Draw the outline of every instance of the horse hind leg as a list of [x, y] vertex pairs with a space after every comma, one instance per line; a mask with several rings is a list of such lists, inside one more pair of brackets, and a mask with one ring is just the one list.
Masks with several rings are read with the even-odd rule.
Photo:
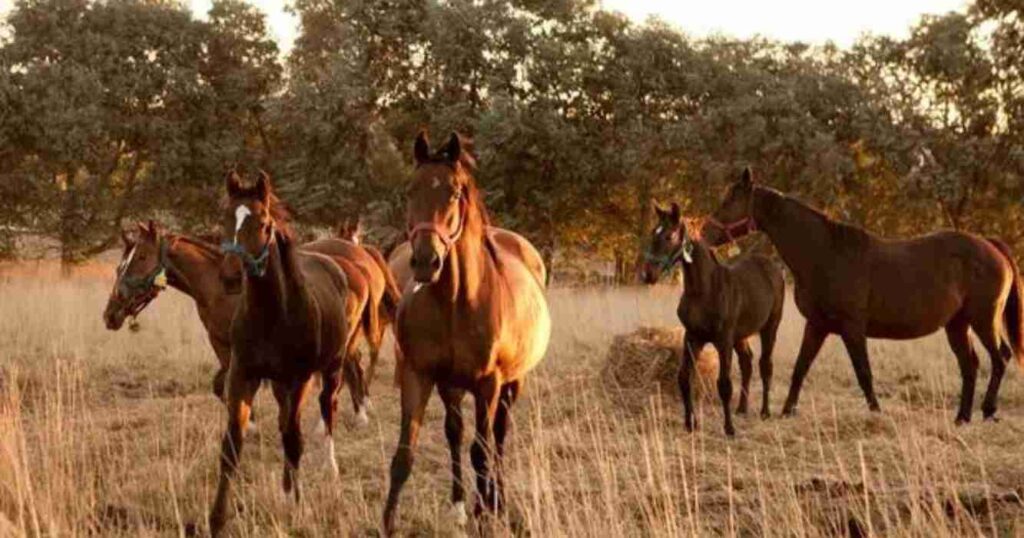
[[867, 402], [869, 409], [874, 412], [880, 411], [880, 406], [873, 389], [873, 380], [867, 348], [867, 341], [864, 331], [851, 332], [844, 332], [842, 336], [843, 341], [849, 355], [859, 384]]
[[337, 392], [342, 381], [340, 371], [335, 371], [322, 374], [323, 386], [319, 398], [319, 405], [324, 429], [327, 453], [327, 459], [333, 475], [336, 479], [341, 475], [337, 462], [333, 434], [337, 409]]
[[209, 525], [212, 536], [219, 536], [226, 522], [226, 511], [232, 482], [240, 460], [244, 441], [244, 433], [249, 419], [253, 398], [259, 386], [258, 380], [247, 379], [240, 369], [229, 370], [227, 388], [228, 426], [222, 441], [220, 479], [216, 496], [209, 518]]
[[731, 407], [732, 387], [731, 375], [732, 347], [731, 342], [727, 340], [714, 344], [719, 355], [719, 372], [717, 386], [723, 410], [724, 424], [724, 430], [726, 435], [730, 437], [735, 436], [735, 430], [732, 419]]
[[974, 332], [990, 357], [992, 365], [992, 369], [987, 390], [982, 405], [983, 419], [997, 421], [996, 415], [998, 394], [1006, 369], [1007, 362], [1013, 353], [1006, 344], [1002, 342], [997, 329], [998, 323], [990, 322], [984, 327], [973, 326]]
[[694, 413], [692, 391], [692, 381], [694, 377], [696, 361], [706, 344], [693, 338], [687, 333], [684, 339], [681, 354], [681, 362], [677, 380], [683, 405], [684, 422], [687, 431], [692, 432], [697, 426], [697, 421]]
[[956, 424], [962, 424], [970, 422], [978, 369], [978, 358], [973, 348], [968, 332], [968, 324], [959, 316], [946, 326], [947, 339], [952, 350], [956, 356], [962, 377], [962, 390], [959, 408], [956, 418]]
[[750, 347], [748, 340], [741, 340], [736, 343], [734, 348], [736, 352], [741, 373], [741, 385], [739, 401], [735, 412], [740, 415], [746, 415], [748, 411], [748, 403], [750, 383], [752, 377], [753, 361], [753, 353]]

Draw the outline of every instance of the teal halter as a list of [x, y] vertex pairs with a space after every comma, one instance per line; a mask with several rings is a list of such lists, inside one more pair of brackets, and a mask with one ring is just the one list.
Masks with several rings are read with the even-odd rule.
[[226, 241], [221, 244], [221, 250], [226, 254], [232, 254], [238, 256], [242, 261], [247, 273], [251, 276], [258, 277], [262, 277], [266, 274], [269, 258], [270, 246], [276, 232], [272, 227], [270, 237], [262, 249], [259, 255], [255, 257], [251, 254], [242, 246], [235, 242], [230, 242]]
[[662, 275], [670, 271], [675, 264], [681, 259], [688, 259], [693, 249], [693, 242], [687, 237], [685, 237], [678, 247], [668, 254], [662, 256], [656, 255], [649, 251], [645, 252], [644, 257], [645, 261], [658, 265]]
[[167, 286], [166, 273], [168, 262], [168, 245], [162, 237], [159, 244], [159, 255], [156, 267], [148, 274], [141, 276], [120, 275], [117, 284], [117, 295], [113, 298], [129, 316], [136, 316]]

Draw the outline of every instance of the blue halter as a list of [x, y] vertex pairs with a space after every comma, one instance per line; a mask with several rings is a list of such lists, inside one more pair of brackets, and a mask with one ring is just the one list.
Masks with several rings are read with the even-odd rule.
[[262, 277], [266, 274], [269, 258], [270, 246], [276, 232], [273, 228], [270, 237], [262, 249], [259, 255], [255, 257], [251, 254], [241, 245], [235, 242], [223, 242], [220, 248], [223, 253], [236, 255], [240, 258], [248, 274], [255, 277]]

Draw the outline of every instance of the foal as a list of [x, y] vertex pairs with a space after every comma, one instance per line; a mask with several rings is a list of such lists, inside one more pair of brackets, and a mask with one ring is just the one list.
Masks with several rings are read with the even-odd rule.
[[325, 255], [297, 250], [287, 211], [273, 193], [269, 177], [262, 173], [252, 188], [243, 187], [233, 171], [227, 178], [228, 203], [225, 209], [225, 230], [234, 230], [234, 240], [226, 245], [225, 264], [244, 265], [243, 294], [230, 330], [232, 358], [227, 377], [228, 423], [221, 450], [221, 476], [217, 494], [210, 516], [210, 531], [215, 536], [223, 530], [230, 486], [241, 455], [244, 428], [248, 420], [253, 397], [262, 379], [270, 379], [279, 408], [279, 423], [286, 460], [283, 475], [283, 489], [299, 500], [300, 491], [297, 474], [303, 446], [300, 424], [301, 407], [315, 373], [322, 375], [323, 387], [319, 400], [321, 414], [327, 431], [328, 453], [336, 474], [332, 435], [337, 390], [347, 345], [353, 339], [355, 327], [349, 327], [346, 317], [347, 278], [339, 265]]
[[673, 202], [670, 211], [656, 207], [658, 223], [652, 234], [651, 245], [643, 271], [644, 280], [651, 285], [677, 262], [682, 262], [684, 277], [684, 292], [679, 303], [677, 314], [686, 331], [678, 380], [683, 401], [686, 429], [691, 432], [696, 425], [691, 394], [691, 379], [696, 361], [706, 343], [714, 345], [719, 357], [718, 391], [722, 402], [726, 435], [735, 435], [730, 408], [732, 391], [731, 372], [731, 359], [734, 348], [739, 359], [742, 382], [737, 414], [747, 414], [753, 355], [748, 339], [757, 332], [760, 336], [761, 350], [759, 369], [763, 386], [761, 418], [769, 417], [769, 400], [772, 371], [772, 354], [783, 310], [784, 282], [782, 273], [769, 258], [759, 255], [747, 255], [732, 263], [722, 264], [702, 241], [691, 236], [681, 217], [679, 205]]
[[[395, 331], [404, 358], [399, 367], [402, 412], [400, 440], [391, 465], [391, 482], [383, 518], [384, 532], [392, 534], [400, 492], [411, 472], [413, 457], [426, 405], [435, 385], [446, 408], [445, 433], [449, 444], [453, 479], [451, 498], [459, 519], [465, 518], [461, 466], [462, 421], [460, 406], [466, 392], [472, 393], [476, 403], [476, 436], [471, 449], [471, 460], [475, 470], [478, 494], [474, 511], [499, 510], [503, 504], [502, 461], [511, 408], [521, 392], [526, 374], [544, 357], [552, 326], [545, 299], [543, 274], [535, 271], [518, 251], [509, 249], [488, 237], [486, 211], [472, 174], [474, 165], [459, 136], [453, 134], [448, 144], [432, 155], [423, 132], [415, 142], [415, 172], [408, 190], [407, 215], [412, 249], [411, 266], [415, 284], [403, 295]], [[495, 462], [495, 478], [488, 466], [493, 454]]]

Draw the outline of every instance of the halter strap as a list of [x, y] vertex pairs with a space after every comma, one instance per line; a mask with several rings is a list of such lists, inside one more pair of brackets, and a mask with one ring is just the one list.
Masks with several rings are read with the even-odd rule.
[[168, 253], [169, 247], [165, 239], [161, 237], [159, 243], [159, 252], [157, 266], [149, 273], [139, 277], [124, 275], [120, 276], [117, 286], [117, 293], [113, 299], [131, 316], [136, 316], [167, 286], [166, 271], [168, 264]]
[[459, 226], [455, 233], [448, 233], [447, 226], [443, 227], [433, 222], [421, 222], [413, 226], [408, 232], [409, 241], [415, 240], [416, 236], [421, 233], [431, 233], [437, 235], [444, 244], [447, 251], [453, 250], [455, 244], [461, 237], [464, 231], [466, 222], [466, 217], [468, 210], [464, 201], [460, 201], [460, 217]]
[[235, 242], [226, 241], [221, 244], [221, 251], [226, 254], [232, 254], [239, 257], [243, 264], [247, 273], [251, 276], [258, 277], [262, 277], [266, 274], [269, 258], [270, 247], [276, 236], [276, 226], [271, 222], [271, 228], [270, 235], [259, 254], [255, 257], [251, 254], [241, 245]]

